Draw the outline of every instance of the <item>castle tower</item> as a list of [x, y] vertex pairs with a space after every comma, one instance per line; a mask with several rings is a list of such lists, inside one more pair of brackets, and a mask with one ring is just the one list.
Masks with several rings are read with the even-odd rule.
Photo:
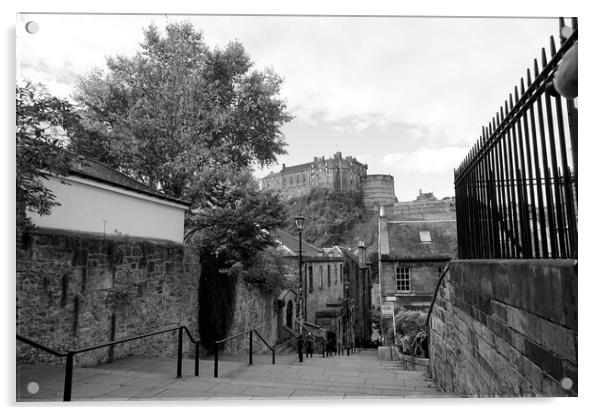
[[394, 178], [390, 175], [376, 174], [374, 175], [368, 175], [362, 178], [362, 198], [364, 206], [369, 209], [375, 209], [379, 206], [391, 205], [397, 202], [397, 199], [395, 195], [394, 184]]

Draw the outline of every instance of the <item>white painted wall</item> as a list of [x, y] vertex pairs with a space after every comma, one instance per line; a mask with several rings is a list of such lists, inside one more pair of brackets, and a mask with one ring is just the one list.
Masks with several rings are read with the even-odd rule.
[[113, 235], [117, 232], [128, 236], [168, 240], [180, 243], [183, 242], [185, 206], [109, 185], [74, 176], [70, 176], [62, 179], [70, 185], [62, 184], [58, 178], [51, 177], [44, 183], [54, 194], [61, 205], [53, 207], [50, 215], [45, 216], [29, 213], [30, 218], [35, 225], [42, 227]]

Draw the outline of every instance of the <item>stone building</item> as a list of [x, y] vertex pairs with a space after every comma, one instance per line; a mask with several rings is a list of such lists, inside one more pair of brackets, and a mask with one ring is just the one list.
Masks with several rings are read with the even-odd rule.
[[[353, 344], [358, 345], [370, 336], [370, 281], [369, 270], [359, 266], [358, 253], [342, 247], [319, 248], [302, 240], [303, 312], [305, 322], [317, 325], [327, 330], [329, 338], [333, 343], [342, 347]], [[281, 336], [286, 337], [285, 326], [297, 331], [296, 322], [298, 317], [297, 294], [299, 286], [298, 263], [298, 237], [279, 230], [272, 233], [279, 245], [280, 252], [291, 263], [291, 273], [285, 277], [288, 287], [284, 289], [278, 298], [279, 314], [278, 318]]]
[[431, 193], [423, 193], [421, 189], [415, 201], [401, 202], [383, 208], [379, 219], [381, 259], [381, 284], [380, 295], [396, 299], [396, 305], [408, 308], [420, 308], [429, 306], [440, 276], [447, 263], [452, 259], [457, 258], [457, 238], [455, 214], [455, 198], [438, 199]]
[[385, 217], [380, 217], [381, 237], [381, 292], [383, 297], [394, 297], [396, 305], [408, 308], [423, 308], [429, 306], [437, 285], [438, 280], [448, 262], [457, 257], [456, 222], [451, 220], [405, 221], [390, 221]]
[[342, 192], [361, 192], [361, 179], [366, 176], [368, 166], [361, 163], [351, 156], [343, 158], [341, 152], [336, 152], [332, 158], [317, 157], [311, 162], [288, 167], [283, 164], [280, 172], [272, 173], [260, 180], [263, 189], [279, 189], [285, 198], [297, 197], [308, 193], [314, 188], [327, 188]]
[[280, 191], [285, 199], [302, 196], [309, 193], [314, 188], [325, 188], [341, 192], [354, 192], [361, 193], [364, 206], [373, 209], [379, 206], [390, 205], [396, 202], [393, 176], [380, 174], [367, 175], [368, 166], [359, 162], [355, 158], [350, 156], [343, 158], [341, 152], [336, 152], [332, 158], [317, 157], [311, 162], [293, 166], [283, 165], [281, 172], [272, 172], [261, 180], [261, 189], [275, 189]]
[[190, 204], [150, 188], [97, 161], [91, 160], [73, 161], [67, 177], [50, 176], [43, 180], [45, 186], [52, 191], [60, 205], [54, 206], [49, 215], [42, 216], [28, 212], [33, 224], [41, 228], [93, 233], [101, 235], [124, 235], [159, 240], [167, 240], [178, 243], [183, 242], [184, 232], [184, 215]]
[[362, 263], [361, 252], [359, 252], [366, 247], [360, 247], [355, 250], [343, 250], [345, 261], [344, 272], [345, 290], [345, 303], [349, 308], [348, 316], [350, 341], [356, 347], [369, 344], [372, 330], [371, 323], [371, 310], [372, 306], [371, 295], [371, 286], [370, 263]]
[[[37, 226], [23, 234], [17, 250], [16, 267], [16, 333], [55, 350], [72, 350], [145, 333], [179, 322], [186, 325], [198, 337], [197, 298], [199, 276], [201, 272], [198, 250], [183, 244], [184, 213], [190, 204], [156, 191], [96, 161], [86, 160], [72, 165], [68, 176], [60, 179], [51, 175], [44, 183], [54, 194], [61, 206], [54, 206], [48, 216], [30, 215], [31, 221]], [[94, 364], [132, 355], [171, 357], [176, 356], [177, 344], [173, 336], [162, 336], [96, 350], [75, 356], [75, 364]], [[17, 341], [17, 361], [38, 363], [42, 361], [64, 364], [62, 360]], [[184, 344], [184, 353], [190, 352], [190, 344]]]

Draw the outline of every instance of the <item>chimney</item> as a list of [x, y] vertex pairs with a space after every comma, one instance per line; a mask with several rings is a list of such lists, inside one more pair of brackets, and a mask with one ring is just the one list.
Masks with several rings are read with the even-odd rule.
[[282, 170], [284, 171], [286, 166], [284, 162], [282, 165]]
[[388, 226], [388, 219], [385, 215], [384, 207], [380, 205], [380, 215], [378, 223], [379, 223], [379, 238], [380, 252], [381, 256], [385, 255], [389, 255], [389, 249]]

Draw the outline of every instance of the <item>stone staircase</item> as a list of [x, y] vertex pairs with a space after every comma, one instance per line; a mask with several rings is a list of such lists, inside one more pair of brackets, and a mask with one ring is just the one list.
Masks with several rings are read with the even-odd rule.
[[[219, 361], [219, 378], [213, 378], [213, 362], [209, 360], [200, 360], [200, 377], [193, 376], [194, 361], [184, 360], [182, 379], [175, 379], [175, 360], [162, 360], [143, 358], [130, 358], [92, 368], [75, 368], [74, 375], [73, 400], [195, 400], [218, 399], [285, 399], [306, 398], [320, 399], [379, 398], [449, 398], [457, 395], [441, 392], [422, 372], [402, 370], [398, 361], [378, 361], [376, 350], [369, 350], [349, 356], [335, 356], [324, 358], [320, 355], [304, 359], [304, 363], [299, 363], [297, 353], [277, 354], [275, 366], [271, 364], [271, 354], [254, 354], [254, 364], [250, 366], [236, 355]], [[17, 370], [17, 401], [60, 401], [62, 395], [63, 367], [37, 366], [19, 366]], [[34, 381], [39, 387], [38, 393], [31, 393], [28, 387]]]

